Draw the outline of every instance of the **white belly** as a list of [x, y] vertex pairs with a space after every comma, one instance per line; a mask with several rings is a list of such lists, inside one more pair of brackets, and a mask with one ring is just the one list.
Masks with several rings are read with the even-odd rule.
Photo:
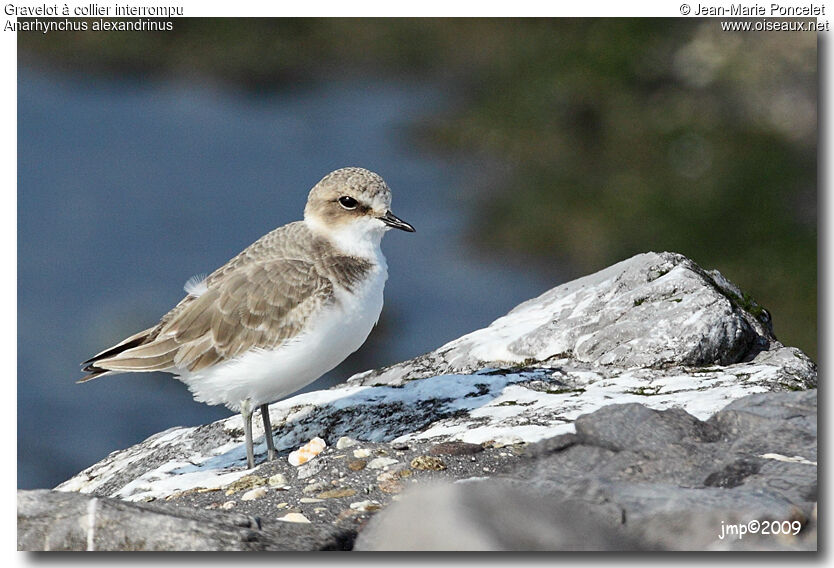
[[233, 411], [239, 411], [241, 403], [248, 398], [253, 408], [261, 404], [270, 403], [287, 396], [307, 385], [335, 367], [364, 343], [379, 317], [383, 303], [383, 288], [388, 274], [384, 264], [375, 267], [364, 284], [356, 287], [352, 294], [340, 289], [336, 293], [337, 301], [313, 316], [305, 331], [274, 350], [252, 350], [238, 358], [192, 374], [184, 372], [177, 377], [187, 384], [197, 401], [209, 404], [224, 404]]

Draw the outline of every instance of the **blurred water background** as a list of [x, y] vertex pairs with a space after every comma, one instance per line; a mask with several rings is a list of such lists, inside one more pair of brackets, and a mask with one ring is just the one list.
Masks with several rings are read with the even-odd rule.
[[193, 19], [176, 21], [173, 33], [19, 33], [18, 130], [18, 487], [51, 487], [108, 454], [171, 426], [199, 424], [231, 414], [193, 401], [185, 386], [163, 374], [116, 376], [76, 386], [80, 360], [153, 323], [183, 296], [182, 285], [192, 275], [211, 271], [271, 228], [300, 218], [309, 188], [329, 170], [359, 164], [382, 174], [394, 190], [394, 212], [417, 227], [417, 234], [389, 234], [383, 242], [390, 273], [382, 321], [361, 350], [310, 388], [332, 385], [355, 372], [412, 357], [488, 323], [522, 301], [560, 283], [647, 250], [675, 250], [725, 274], [772, 312], [778, 338], [816, 357], [816, 37], [809, 33], [722, 33], [714, 20], [511, 20]]

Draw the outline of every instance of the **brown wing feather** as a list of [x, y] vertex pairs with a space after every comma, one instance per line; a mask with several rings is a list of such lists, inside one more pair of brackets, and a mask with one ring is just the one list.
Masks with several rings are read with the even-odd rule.
[[[257, 348], [270, 349], [300, 333], [308, 315], [333, 300], [333, 280], [350, 290], [367, 272], [371, 265], [365, 260], [333, 254], [333, 249], [312, 238], [305, 224], [300, 222], [281, 227], [264, 236], [205, 279], [206, 291], [198, 297], [188, 295], [163, 317], [158, 325], [130, 337], [85, 362], [87, 375], [81, 382], [112, 372], [187, 369], [197, 371]], [[303, 258], [315, 259], [316, 263], [299, 260]]]
[[333, 289], [330, 280], [316, 272], [312, 264], [304, 261], [280, 259], [243, 265], [215, 280], [210, 288], [199, 297], [187, 297], [164, 317], [158, 326], [147, 331], [145, 343], [132, 348], [125, 343], [125, 350], [103, 352], [104, 357], [93, 359], [87, 370], [97, 376], [108, 371], [141, 371], [170, 370], [177, 367], [195, 371], [237, 356], [253, 348], [269, 349], [298, 334], [307, 316], [331, 299]]

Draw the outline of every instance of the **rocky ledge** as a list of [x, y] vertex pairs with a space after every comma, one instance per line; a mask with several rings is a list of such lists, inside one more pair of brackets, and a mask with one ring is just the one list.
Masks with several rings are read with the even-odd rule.
[[490, 325], [407, 362], [357, 375], [335, 388], [296, 396], [269, 406], [280, 460], [266, 463], [262, 429], [256, 436], [259, 466], [246, 469], [240, 416], [193, 428], [171, 428], [125, 450], [116, 452], [52, 490], [18, 491], [18, 548], [22, 550], [392, 550], [737, 550], [815, 550], [817, 485], [816, 401], [817, 367], [804, 353], [776, 341], [768, 312], [716, 271], [706, 271], [679, 254], [648, 252], [554, 289], [522, 304]]

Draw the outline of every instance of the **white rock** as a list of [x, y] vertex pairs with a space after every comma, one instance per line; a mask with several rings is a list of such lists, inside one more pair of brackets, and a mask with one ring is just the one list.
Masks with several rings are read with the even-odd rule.
[[323, 469], [324, 465], [322, 461], [318, 460], [314, 460], [303, 465], [297, 468], [297, 476], [299, 480], [309, 478], [316, 474]]
[[398, 460], [391, 458], [383, 457], [379, 457], [372, 460], [368, 463], [366, 467], [370, 469], [381, 469], [388, 466], [398, 463]]
[[321, 453], [327, 446], [326, 442], [322, 439], [318, 437], [315, 437], [302, 447], [290, 453], [288, 457], [289, 463], [294, 466], [299, 466], [311, 460]]
[[285, 476], [281, 473], [278, 473], [268, 478], [268, 482], [269, 486], [276, 487], [284, 487], [288, 485], [288, 482]]
[[342, 436], [337, 440], [336, 447], [339, 451], [340, 450], [346, 449], [356, 445], [358, 442], [351, 438], [346, 436]]
[[365, 501], [355, 502], [350, 504], [350, 508], [356, 510], [363, 512], [374, 511], [380, 509], [380, 505], [377, 501], [369, 500], [363, 500]]
[[303, 514], [299, 513], [289, 513], [277, 519], [277, 520], [286, 522], [303, 523], [311, 523]]
[[353, 451], [353, 456], [356, 458], [364, 458], [369, 457], [371, 453], [370, 450], [361, 448]]
[[248, 501], [256, 499], [263, 497], [267, 493], [267, 489], [263, 486], [259, 486], [248, 491], [244, 493], [241, 497], [241, 501]]

